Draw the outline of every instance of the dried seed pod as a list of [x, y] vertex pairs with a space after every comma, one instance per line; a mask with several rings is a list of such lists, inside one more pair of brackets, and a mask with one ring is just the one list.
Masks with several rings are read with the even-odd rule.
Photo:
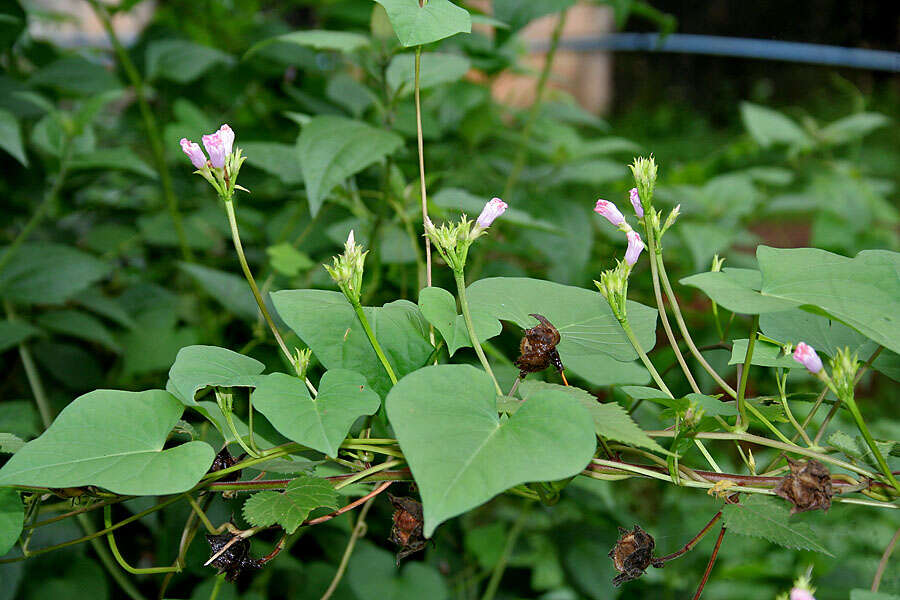
[[643, 531], [639, 525], [635, 525], [632, 531], [619, 527], [620, 536], [617, 541], [616, 546], [607, 554], [612, 558], [615, 569], [620, 573], [613, 580], [613, 584], [617, 586], [624, 582], [635, 579], [643, 575], [647, 568], [652, 565], [658, 568], [662, 567], [662, 563], [654, 559], [652, 555], [655, 545], [653, 537]]
[[[210, 473], [220, 471], [233, 466], [239, 462], [240, 458], [232, 456], [226, 445], [218, 452], [208, 471]], [[224, 476], [218, 481], [227, 482], [236, 481], [240, 479], [241, 474], [241, 470], [237, 470]]]
[[831, 499], [834, 494], [829, 470], [820, 462], [814, 459], [803, 462], [787, 458], [790, 469], [790, 473], [783, 477], [774, 491], [780, 497], [792, 503], [791, 514], [819, 509], [826, 511], [831, 507]]
[[428, 540], [424, 537], [423, 526], [424, 522], [422, 506], [420, 502], [408, 497], [397, 497], [388, 493], [388, 497], [394, 508], [392, 529], [389, 541], [399, 546], [400, 550], [397, 555], [397, 564], [405, 557], [421, 550], [426, 546]]
[[[211, 565], [218, 569], [219, 574], [226, 573], [225, 581], [235, 582], [244, 571], [250, 569], [257, 569], [261, 567], [260, 562], [250, 557], [250, 539], [241, 538], [236, 534], [227, 532], [219, 535], [207, 534], [206, 539], [210, 546]], [[240, 538], [233, 542], [234, 538]], [[216, 556], [220, 551], [220, 555]]]
[[556, 347], [561, 339], [559, 332], [545, 317], [539, 314], [529, 314], [539, 321], [539, 325], [526, 330], [520, 344], [520, 354], [515, 363], [520, 370], [520, 378], [524, 378], [527, 374], [541, 371], [552, 365], [560, 372], [564, 370]]

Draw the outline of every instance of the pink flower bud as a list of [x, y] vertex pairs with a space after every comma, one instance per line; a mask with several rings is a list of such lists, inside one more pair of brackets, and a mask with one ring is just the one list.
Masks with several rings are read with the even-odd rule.
[[235, 134], [228, 124], [223, 124], [217, 132], [223, 143], [226, 156], [232, 153], [234, 138], [235, 140]]
[[790, 595], [790, 600], [816, 600], [812, 593], [809, 590], [795, 587], [791, 590]]
[[816, 374], [822, 370], [823, 366], [822, 362], [814, 349], [804, 342], [800, 342], [795, 349], [793, 356], [794, 359], [805, 366], [811, 373]]
[[199, 145], [196, 143], [192, 142], [186, 138], [181, 138], [180, 144], [183, 151], [189, 158], [194, 167], [198, 169], [201, 169], [206, 166], [206, 157]]
[[596, 212], [608, 220], [612, 224], [617, 227], [622, 226], [625, 222], [624, 216], [622, 214], [614, 204], [605, 200], [598, 199], [595, 206], [594, 211]]
[[625, 259], [628, 264], [632, 266], [636, 263], [645, 246], [639, 235], [636, 231], [631, 230], [625, 233], [628, 241], [628, 246], [626, 250]]
[[504, 213], [508, 207], [507, 203], [498, 198], [495, 197], [487, 203], [476, 221], [477, 226], [483, 229], [486, 229], [490, 227], [494, 220]]
[[641, 202], [637, 188], [632, 188], [629, 193], [631, 203], [634, 209], [635, 213], [638, 218], [643, 218], [644, 214], [643, 208]]
[[202, 142], [209, 156], [210, 164], [215, 168], [220, 168], [224, 167], [226, 154], [224, 142], [218, 131], [217, 132], [212, 134], [202, 136]]

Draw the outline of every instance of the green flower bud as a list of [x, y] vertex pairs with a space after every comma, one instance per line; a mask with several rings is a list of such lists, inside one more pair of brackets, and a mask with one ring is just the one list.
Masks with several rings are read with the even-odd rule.
[[347, 298], [353, 304], [359, 304], [360, 300], [365, 257], [368, 252], [363, 252], [361, 246], [355, 243], [354, 233], [352, 229], [345, 244], [345, 250], [343, 254], [333, 258], [333, 266], [323, 265], [326, 270]]
[[652, 197], [655, 187], [658, 168], [652, 155], [648, 158], [640, 157], [636, 157], [630, 168], [633, 174], [640, 200], [645, 212], [652, 206]]
[[595, 284], [610, 306], [614, 314], [618, 320], [623, 321], [627, 318], [626, 306], [628, 279], [631, 270], [631, 266], [626, 262], [618, 260], [616, 268], [607, 270], [601, 273], [601, 277], [599, 282], [595, 280]]
[[832, 373], [831, 377], [840, 398], [845, 398], [853, 395], [856, 374], [859, 368], [859, 362], [855, 353], [851, 354], [849, 348], [843, 348], [838, 350], [831, 362], [832, 366]]

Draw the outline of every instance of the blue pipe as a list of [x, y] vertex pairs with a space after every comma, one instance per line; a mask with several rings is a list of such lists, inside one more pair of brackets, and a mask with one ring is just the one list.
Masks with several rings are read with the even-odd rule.
[[[589, 51], [604, 50], [685, 53], [786, 61], [895, 72], [900, 72], [900, 52], [885, 51], [783, 41], [687, 34], [673, 34], [663, 37], [656, 33], [614, 33], [596, 37], [580, 37], [564, 39], [560, 44], [562, 48], [577, 51]], [[547, 43], [542, 43], [533, 48], [538, 51], [546, 50]]]

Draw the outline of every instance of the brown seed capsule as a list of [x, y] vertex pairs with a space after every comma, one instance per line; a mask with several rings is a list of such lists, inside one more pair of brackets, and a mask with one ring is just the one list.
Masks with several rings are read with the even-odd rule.
[[[250, 569], [257, 569], [261, 567], [260, 563], [249, 556], [250, 546], [250, 540], [241, 538], [231, 544], [218, 556], [209, 563], [218, 569], [219, 574], [226, 573], [225, 581], [235, 582], [244, 571]], [[229, 532], [217, 535], [207, 534], [206, 538], [210, 546], [210, 557], [214, 556], [225, 548], [237, 535]]]
[[643, 531], [639, 525], [635, 525], [632, 531], [619, 527], [620, 536], [617, 541], [616, 546], [607, 554], [613, 559], [614, 567], [620, 573], [613, 580], [613, 584], [617, 586], [624, 582], [635, 579], [643, 575], [649, 566], [661, 567], [662, 563], [655, 560], [652, 555], [655, 544], [653, 537]]
[[527, 374], [541, 371], [552, 365], [560, 372], [564, 370], [556, 347], [561, 339], [559, 332], [545, 317], [539, 314], [529, 314], [538, 320], [540, 324], [526, 330], [520, 344], [520, 354], [515, 363], [520, 370], [520, 378], [524, 378]]
[[829, 470], [820, 462], [814, 459], [804, 462], [787, 458], [790, 469], [790, 473], [783, 478], [775, 489], [775, 493], [792, 504], [791, 514], [819, 509], [826, 511], [831, 507], [831, 499], [834, 494]]
[[400, 547], [397, 557], [397, 562], [409, 555], [421, 550], [426, 546], [427, 542], [423, 532], [423, 511], [421, 503], [409, 497], [399, 497], [388, 494], [388, 498], [395, 509], [393, 515], [393, 524], [389, 541]]
[[[208, 471], [210, 473], [220, 471], [233, 466], [238, 463], [240, 459], [232, 456], [227, 447], [225, 445], [217, 454]], [[239, 480], [242, 472], [238, 470], [224, 476], [218, 481], [227, 482]]]

